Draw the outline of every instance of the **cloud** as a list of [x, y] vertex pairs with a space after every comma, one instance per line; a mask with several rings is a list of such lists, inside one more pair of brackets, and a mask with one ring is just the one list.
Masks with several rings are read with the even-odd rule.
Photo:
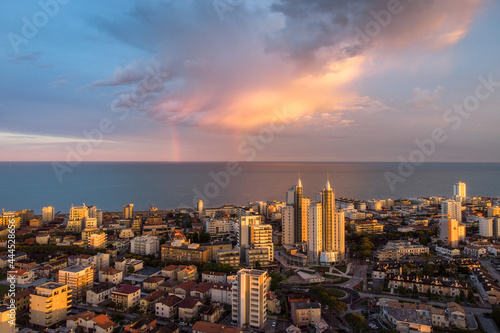
[[11, 54], [8, 56], [8, 60], [13, 63], [19, 64], [27, 62], [30, 63], [34, 63], [41, 59], [43, 53], [39, 52], [33, 52], [29, 54], [20, 55], [16, 54]]
[[56, 80], [58, 81], [54, 81], [48, 84], [48, 86], [54, 88], [64, 86], [70, 85], [71, 83], [69, 81], [65, 80]]
[[435, 109], [438, 108], [433, 104], [437, 101], [441, 99], [442, 93], [445, 89], [445, 88], [439, 85], [432, 91], [426, 89], [422, 89], [419, 87], [415, 88], [413, 92], [413, 98], [410, 102], [418, 109], [422, 109], [431, 107]]
[[[384, 102], [357, 92], [351, 87], [366, 75], [377, 56], [396, 54], [402, 50], [412, 49], [416, 52], [435, 51], [454, 44], [467, 32], [475, 11], [483, 0], [469, 0], [457, 7], [452, 0], [432, 1], [401, 1], [401, 11], [391, 16], [389, 21], [366, 41], [359, 37], [359, 31], [364, 32], [387, 10], [387, 0], [320, 0], [314, 1], [282, 0], [235, 7], [233, 11], [226, 13], [222, 22], [210, 2], [187, 0], [181, 2], [169, 1], [158, 4], [138, 2], [132, 11], [113, 21], [100, 17], [89, 20], [96, 28], [120, 41], [155, 54], [150, 60], [135, 59], [126, 65], [117, 68], [106, 78], [90, 83], [79, 90], [114, 87], [129, 94], [137, 90], [148, 73], [148, 66], [157, 66], [169, 75], [160, 87], [131, 106], [156, 120], [219, 131], [220, 127], [245, 131], [254, 129], [268, 123], [274, 112], [287, 110], [286, 120], [296, 124], [307, 115], [316, 120], [316, 114], [339, 114], [325, 119], [332, 126], [352, 126], [354, 119], [347, 119], [350, 112], [374, 112], [391, 109]], [[422, 101], [437, 98], [440, 92], [420, 92]]]

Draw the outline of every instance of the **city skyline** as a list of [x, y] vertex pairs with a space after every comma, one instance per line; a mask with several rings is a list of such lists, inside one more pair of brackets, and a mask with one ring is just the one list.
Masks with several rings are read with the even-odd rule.
[[[452, 1], [307, 1], [276, 0], [271, 2], [257, 1], [235, 1], [228, 7], [217, 6], [217, 2], [169, 1], [154, 4], [128, 1], [118, 3], [47, 1], [53, 5], [9, 3], [2, 14], [1, 67], [6, 78], [1, 87], [0, 161], [65, 161], [72, 151], [82, 151], [79, 157], [84, 161], [397, 161], [419, 148], [426, 154], [425, 162], [500, 162], [496, 147], [500, 138], [495, 126], [500, 119], [495, 107], [499, 101], [498, 45], [493, 42], [498, 26], [497, 14], [500, 4], [490, 0], [471, 0], [454, 7]], [[426, 153], [431, 138], [434, 146], [431, 153]], [[435, 129], [442, 129], [443, 133], [435, 136]]]

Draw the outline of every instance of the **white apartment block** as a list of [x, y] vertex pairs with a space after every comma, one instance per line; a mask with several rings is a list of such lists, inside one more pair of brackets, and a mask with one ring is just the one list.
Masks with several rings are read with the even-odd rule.
[[54, 212], [54, 208], [53, 206], [49, 206], [47, 207], [43, 207], [42, 210], [42, 221], [45, 222], [50, 222], [54, 220], [55, 216]]
[[208, 219], [204, 221], [204, 227], [206, 232], [210, 233], [210, 235], [218, 235], [229, 234], [234, 232], [234, 227], [235, 223], [233, 220], [227, 219]]
[[312, 202], [309, 208], [308, 243], [308, 260], [312, 262], [318, 262], [320, 253], [323, 249], [323, 245], [322, 241], [323, 237], [322, 222], [322, 206], [321, 202]]
[[159, 240], [158, 236], [143, 236], [139, 237], [136, 237], [131, 240], [131, 248], [130, 253], [144, 255], [156, 254], [160, 251]]
[[245, 325], [255, 329], [262, 329], [267, 319], [267, 307], [266, 294], [269, 289], [270, 280], [267, 271], [242, 269], [237, 274], [237, 280], [233, 283], [232, 290], [232, 320], [238, 323], [239, 328]]

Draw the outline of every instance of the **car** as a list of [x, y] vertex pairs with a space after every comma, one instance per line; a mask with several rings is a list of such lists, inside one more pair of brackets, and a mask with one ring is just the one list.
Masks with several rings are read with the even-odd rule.
[[180, 326], [184, 326], [188, 324], [186, 323], [182, 321], [182, 322], [179, 323]]
[[276, 322], [273, 322], [272, 325], [272, 327], [275, 327], [276, 326]]
[[328, 310], [329, 309], [328, 305], [325, 305], [325, 309]]

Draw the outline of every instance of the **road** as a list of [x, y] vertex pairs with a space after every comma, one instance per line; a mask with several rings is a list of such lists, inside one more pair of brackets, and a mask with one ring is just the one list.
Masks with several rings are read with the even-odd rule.
[[487, 269], [491, 275], [494, 279], [500, 281], [500, 274], [492, 265], [490, 260], [489, 259], [487, 260], [480, 260], [480, 263], [487, 268]]
[[476, 317], [479, 319], [479, 320], [481, 324], [484, 331], [490, 333], [500, 333], [500, 331], [496, 325], [493, 319], [484, 317], [480, 315]]

